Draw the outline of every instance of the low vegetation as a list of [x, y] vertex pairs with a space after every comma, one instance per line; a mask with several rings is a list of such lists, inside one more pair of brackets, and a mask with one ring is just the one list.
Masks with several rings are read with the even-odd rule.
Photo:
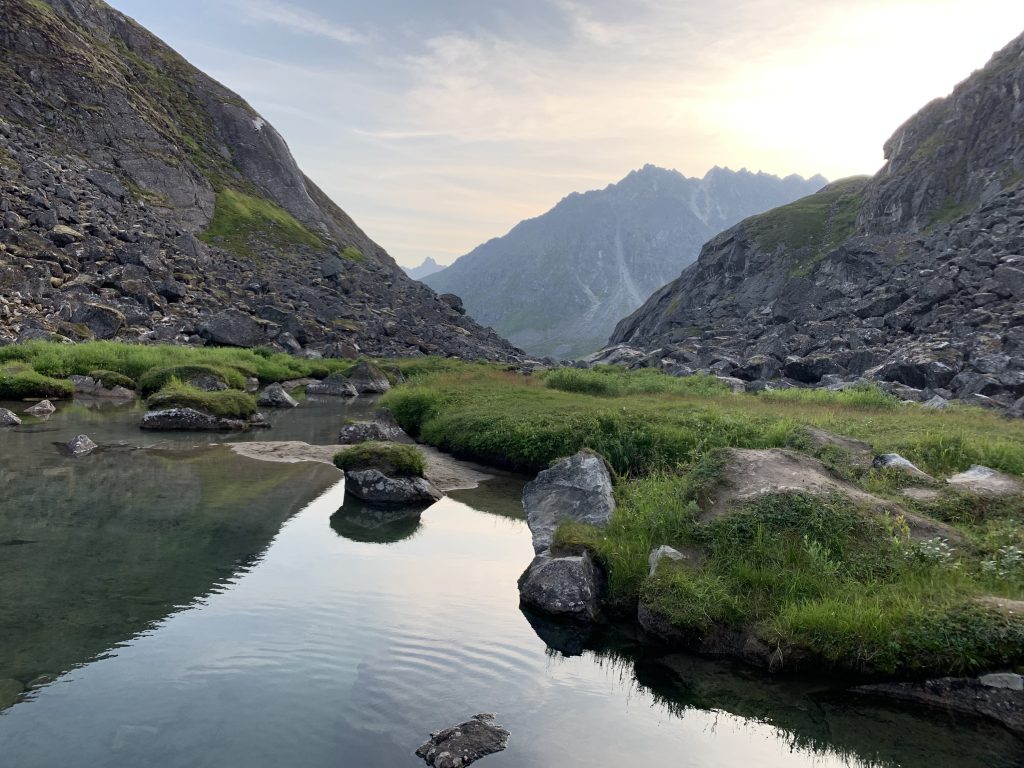
[[315, 234], [288, 212], [265, 199], [229, 188], [225, 188], [218, 192], [213, 220], [200, 238], [206, 242], [223, 247], [243, 256], [254, 256], [261, 245], [284, 248], [302, 245], [312, 248], [322, 248], [324, 244], [320, 237]]
[[[1024, 662], [1024, 616], [1008, 612], [999, 599], [1024, 599], [1024, 498], [985, 499], [946, 489], [930, 500], [912, 501], [900, 495], [906, 477], [853, 462], [842, 449], [814, 444], [808, 430], [813, 427], [866, 441], [875, 453], [899, 452], [938, 479], [977, 463], [1016, 475], [1024, 474], [1024, 424], [968, 407], [935, 412], [902, 403], [871, 386], [840, 392], [801, 390], [758, 394], [733, 394], [711, 379], [676, 380], [657, 372], [559, 370], [531, 378], [482, 369], [427, 375], [386, 395], [384, 401], [404, 428], [429, 443], [464, 456], [533, 472], [584, 447], [603, 453], [616, 471], [618, 509], [605, 530], [565, 523], [556, 534], [555, 547], [590, 550], [608, 572], [611, 605], [628, 614], [641, 601], [684, 634], [701, 635], [713, 627], [748, 632], [774, 651], [780, 664], [810, 657], [820, 664], [875, 674], [953, 674]], [[702, 521], [701, 503], [721, 480], [726, 448], [785, 448], [816, 455], [845, 479], [910, 511], [953, 524], [964, 539], [954, 545], [943, 539], [914, 540], [900, 513], [859, 506], [841, 494], [825, 498], [798, 493], [769, 494], [720, 518]], [[663, 563], [652, 578], [648, 573], [649, 552], [666, 543], [690, 555], [687, 564]]]
[[148, 407], [155, 410], [182, 407], [190, 408], [222, 418], [246, 418], [257, 412], [257, 405], [255, 396], [236, 389], [207, 392], [176, 379], [172, 379], [157, 392], [149, 397], [146, 402]]
[[423, 477], [426, 467], [422, 452], [414, 446], [394, 443], [368, 442], [349, 447], [335, 455], [334, 462], [337, 467], [345, 471], [356, 471], [370, 469], [376, 469], [387, 475], [411, 477]]
[[0, 363], [0, 400], [19, 400], [29, 398], [47, 398], [58, 399], [72, 396], [74, 389], [70, 382], [41, 374], [25, 366], [13, 365], [4, 366]]

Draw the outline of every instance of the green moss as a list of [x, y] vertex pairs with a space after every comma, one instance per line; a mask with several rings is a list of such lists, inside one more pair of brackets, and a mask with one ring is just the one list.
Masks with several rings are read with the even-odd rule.
[[219, 417], [228, 418], [245, 418], [256, 413], [257, 405], [255, 397], [239, 390], [230, 389], [216, 392], [206, 392], [195, 388], [173, 379], [157, 392], [147, 399], [147, 407], [154, 409], [163, 409], [179, 407], [187, 407]]
[[368, 442], [353, 446], [335, 455], [334, 462], [337, 467], [345, 471], [355, 471], [369, 469], [377, 469], [387, 475], [422, 477], [426, 468], [425, 461], [422, 452], [415, 446], [391, 443]]
[[69, 381], [58, 379], [43, 375], [29, 369], [8, 368], [0, 370], [0, 400], [19, 400], [29, 398], [48, 398], [52, 399], [73, 397], [74, 387]]
[[136, 383], [132, 378], [116, 372], [107, 370], [98, 369], [90, 371], [87, 375], [96, 380], [101, 382], [104, 387], [111, 388], [118, 386], [131, 390], [136, 389]]
[[357, 248], [351, 245], [345, 247], [340, 254], [341, 258], [353, 262], [361, 262], [365, 261], [365, 255]]
[[322, 240], [286, 211], [268, 200], [231, 189], [223, 189], [217, 195], [214, 217], [207, 229], [200, 237], [205, 242], [218, 245], [246, 257], [255, 256], [261, 246], [285, 249], [306, 246], [312, 248], [322, 248], [324, 244]]

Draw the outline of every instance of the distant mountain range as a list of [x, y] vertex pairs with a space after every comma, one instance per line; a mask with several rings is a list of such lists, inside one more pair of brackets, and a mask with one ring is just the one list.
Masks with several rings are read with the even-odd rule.
[[569, 195], [544, 215], [520, 223], [506, 235], [483, 244], [448, 267], [419, 279], [440, 293], [452, 293], [461, 297], [471, 318], [494, 329], [530, 354], [572, 358], [591, 353], [605, 344], [617, 321], [637, 309], [653, 291], [678, 275], [680, 270], [695, 260], [704, 242], [744, 218], [814, 193], [828, 182], [822, 177], [779, 176], [714, 167], [702, 179], [689, 178], [676, 171], [648, 165], [605, 189]]
[[439, 264], [431, 257], [427, 257], [419, 266], [413, 267], [402, 267], [406, 274], [413, 279], [422, 281], [426, 277], [444, 269], [444, 265]]

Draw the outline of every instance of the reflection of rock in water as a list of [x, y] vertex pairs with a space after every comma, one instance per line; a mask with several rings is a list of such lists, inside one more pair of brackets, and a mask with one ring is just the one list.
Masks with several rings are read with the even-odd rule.
[[557, 651], [567, 657], [580, 656], [594, 637], [594, 626], [590, 624], [580, 624], [567, 621], [558, 621], [550, 617], [526, 608], [521, 608], [521, 611], [539, 638], [552, 650]]
[[209, 593], [216, 584], [257, 559], [280, 529], [281, 523], [338, 480], [334, 469], [310, 464], [270, 465], [237, 457], [225, 449], [182, 451], [111, 451], [95, 454], [84, 462], [58, 456], [44, 434], [28, 435], [18, 450], [6, 454], [0, 465], [0, 510], [0, 571], [3, 575], [0, 604], [0, 678], [28, 682], [41, 674], [62, 672], [126, 641], [183, 606]]
[[411, 537], [419, 530], [421, 523], [421, 514], [428, 506], [402, 507], [392, 508], [371, 506], [347, 494], [343, 506], [330, 517], [330, 525], [335, 532], [352, 541], [372, 543], [394, 543]]

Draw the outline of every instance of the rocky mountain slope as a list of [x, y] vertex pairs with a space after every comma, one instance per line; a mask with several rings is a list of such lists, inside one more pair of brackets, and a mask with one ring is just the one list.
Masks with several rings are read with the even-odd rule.
[[517, 353], [511, 345], [465, 316], [458, 299], [441, 296], [407, 277], [387, 255], [297, 167], [282, 137], [242, 99], [193, 67], [146, 30], [98, 0], [2, 0], [0, 32], [0, 340], [63, 337], [276, 346], [298, 353], [403, 355], [427, 353], [504, 359]]
[[567, 358], [590, 353], [602, 346], [620, 318], [641, 305], [645, 297], [697, 257], [701, 244], [716, 233], [750, 215], [796, 199], [823, 187], [824, 178], [778, 177], [765, 174], [714, 168], [701, 180], [649, 165], [605, 189], [570, 195], [543, 216], [520, 223], [506, 235], [483, 244], [442, 271], [422, 279], [433, 288], [461, 296], [471, 317], [497, 330], [529, 353]]
[[422, 280], [426, 277], [439, 271], [445, 268], [431, 257], [427, 257], [420, 265], [414, 267], [402, 268], [408, 276], [416, 280]]
[[710, 241], [694, 264], [618, 325], [609, 343], [641, 348], [647, 355], [620, 349], [618, 358], [678, 370], [705, 369], [751, 381], [783, 377], [800, 384], [836, 383], [861, 377], [890, 383], [911, 399], [959, 397], [990, 405], [1009, 404], [1024, 395], [1024, 66], [1024, 35], [1020, 36], [947, 96], [932, 102], [897, 130], [885, 146], [886, 165], [875, 177], [844, 180], [798, 202], [746, 220]]

